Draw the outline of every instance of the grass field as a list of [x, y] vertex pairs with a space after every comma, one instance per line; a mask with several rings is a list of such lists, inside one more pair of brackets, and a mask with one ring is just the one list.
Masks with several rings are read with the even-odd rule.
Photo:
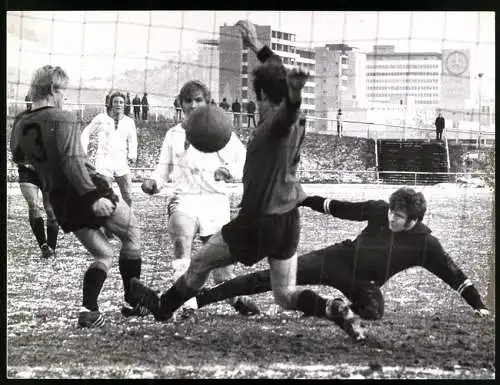
[[[112, 268], [100, 297], [100, 306], [106, 317], [106, 327], [95, 330], [77, 329], [76, 320], [81, 301], [81, 289], [83, 274], [92, 259], [72, 234], [60, 234], [58, 256], [54, 261], [41, 261], [27, 218], [27, 208], [17, 184], [8, 184], [7, 209], [8, 274], [7, 280], [7, 375], [11, 378], [346, 378], [428, 378], [495, 379], [495, 319], [477, 319], [459, 295], [434, 276], [420, 268], [411, 269], [394, 277], [382, 288], [386, 303], [385, 315], [381, 321], [366, 322], [369, 338], [365, 344], [355, 344], [335, 325], [325, 320], [301, 317], [299, 313], [277, 310], [270, 293], [260, 294], [255, 299], [263, 311], [258, 317], [243, 318], [224, 302], [199, 309], [195, 318], [160, 324], [149, 317], [137, 320], [124, 319], [119, 312], [122, 301], [122, 286], [117, 263]], [[492, 192], [480, 189], [422, 187], [429, 204], [425, 221], [484, 297], [488, 284], [488, 255], [493, 252], [492, 229]], [[134, 209], [141, 222], [144, 260], [142, 279], [157, 288], [165, 288], [172, 283], [170, 263], [172, 248], [166, 232], [165, 196], [149, 197], [134, 185]], [[303, 208], [301, 212], [303, 228], [299, 254], [355, 236], [364, 227], [364, 223], [343, 221]], [[387, 198], [396, 187], [356, 185], [304, 185], [307, 193], [352, 200]], [[236, 272], [241, 273], [261, 268], [267, 264], [263, 261], [250, 269], [238, 264]], [[234, 206], [238, 203], [239, 186], [234, 186], [232, 197]], [[332, 288], [318, 287], [321, 293], [330, 296], [336, 294]], [[114, 240], [115, 250], [119, 251], [119, 243]]]

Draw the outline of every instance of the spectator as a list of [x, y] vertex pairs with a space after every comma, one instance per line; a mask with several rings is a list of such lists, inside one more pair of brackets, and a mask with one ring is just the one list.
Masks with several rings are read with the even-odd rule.
[[220, 107], [226, 111], [229, 111], [229, 107], [230, 107], [228, 103], [226, 98], [223, 98], [222, 102], [219, 105]]
[[140, 120], [141, 106], [141, 100], [137, 94], [133, 100], [134, 119], [136, 120]]
[[126, 97], [126, 102], [125, 106], [124, 111], [125, 116], [129, 116], [131, 111], [131, 103], [130, 94], [131, 93], [127, 92]]
[[181, 106], [177, 97], [176, 97], [174, 101], [174, 105], [176, 113], [175, 117], [175, 121], [178, 122], [181, 120], [182, 115], [182, 111]]
[[147, 97], [147, 93], [144, 93], [141, 103], [142, 107], [142, 119], [143, 121], [147, 121], [148, 119], [148, 115], [149, 105]]
[[343, 114], [341, 109], [338, 109], [337, 118], [336, 116], [337, 124], [337, 129], [338, 137], [340, 138], [342, 137], [343, 123]]
[[441, 113], [439, 111], [438, 116], [435, 121], [436, 133], [436, 140], [441, 141], [442, 139], [442, 134], [445, 127], [445, 120]]
[[28, 93], [25, 98], [26, 106], [26, 111], [29, 112], [31, 111], [32, 105], [32, 99], [29, 93]]
[[234, 126], [238, 128], [240, 127], [241, 105], [238, 101], [236, 98], [231, 107], [233, 114], [234, 118], [233, 123]]
[[109, 91], [106, 95], [105, 100], [105, 104], [106, 112], [109, 114], [111, 110], [110, 101], [110, 97], [111, 91]]
[[255, 116], [256, 107], [255, 103], [251, 100], [250, 100], [247, 105], [248, 121], [248, 127], [250, 127], [250, 121], [252, 118], [254, 127], [256, 127]]

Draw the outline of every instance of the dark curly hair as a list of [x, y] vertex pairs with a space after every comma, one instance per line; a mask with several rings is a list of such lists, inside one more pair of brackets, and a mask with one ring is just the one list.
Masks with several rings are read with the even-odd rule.
[[413, 220], [422, 221], [426, 211], [427, 206], [425, 198], [421, 192], [417, 192], [410, 188], [400, 188], [393, 193], [390, 197], [389, 202], [389, 206], [390, 210], [400, 210], [406, 212], [409, 220]]
[[123, 92], [119, 91], [115, 91], [110, 95], [109, 102], [109, 106], [110, 108], [113, 104], [113, 102], [114, 98], [118, 97], [122, 97], [125, 102], [127, 100], [126, 96]]
[[280, 104], [287, 94], [288, 90], [286, 78], [287, 72], [279, 56], [273, 55], [263, 64], [253, 70], [253, 87], [258, 101], [262, 100], [261, 91], [265, 93], [269, 100], [275, 104]]

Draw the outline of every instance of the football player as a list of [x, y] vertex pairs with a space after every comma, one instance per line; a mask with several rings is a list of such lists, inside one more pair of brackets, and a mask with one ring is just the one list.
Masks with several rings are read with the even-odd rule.
[[20, 116], [13, 128], [11, 147], [14, 161], [25, 159], [34, 166], [44, 184], [58, 223], [65, 233], [73, 232], [84, 247], [94, 256], [95, 260], [88, 268], [83, 279], [83, 304], [77, 321], [80, 327], [98, 327], [104, 325], [104, 318], [98, 308], [98, 297], [112, 263], [113, 248], [99, 228], [104, 226], [117, 236], [122, 242], [119, 261], [119, 266], [123, 281], [125, 300], [134, 312], [141, 313], [144, 309], [136, 305], [130, 296], [130, 278], [140, 277], [141, 265], [140, 234], [136, 218], [128, 205], [116, 196], [105, 180], [94, 177], [95, 171], [89, 162], [81, 143], [80, 131], [72, 114], [62, 109], [69, 79], [63, 68], [47, 65], [36, 70], [31, 81], [30, 90], [33, 100], [32, 110]]
[[123, 199], [130, 207], [132, 204], [132, 182], [129, 165], [135, 163], [137, 156], [137, 135], [135, 121], [124, 114], [124, 109], [127, 98], [122, 92], [113, 92], [110, 96], [110, 102], [111, 109], [109, 113], [101, 113], [95, 116], [92, 120], [83, 130], [81, 134], [82, 145], [86, 152], [89, 144], [90, 135], [97, 132], [97, 146], [95, 164], [96, 171], [107, 178], [111, 185], [115, 178]]
[[[180, 277], [188, 267], [191, 257], [193, 239], [198, 234], [203, 244], [225, 224], [230, 221], [230, 205], [226, 183], [241, 179], [245, 157], [245, 147], [234, 132], [225, 147], [216, 153], [206, 153], [199, 151], [187, 142], [184, 124], [189, 117], [197, 108], [205, 106], [210, 102], [210, 93], [206, 85], [198, 81], [188, 81], [181, 89], [177, 99], [184, 114], [184, 121], [169, 129], [164, 138], [157, 166], [150, 178], [143, 181], [142, 190], [148, 194], [155, 194], [165, 187], [170, 179], [174, 183], [173, 194], [168, 201], [167, 208], [168, 221], [167, 228], [174, 247], [174, 259], [172, 263], [175, 272], [174, 280]], [[229, 303], [242, 314], [251, 315], [257, 307], [247, 298], [238, 297], [228, 299]], [[234, 277], [232, 265], [213, 270], [214, 281], [218, 283]], [[188, 316], [196, 306], [194, 298], [185, 304], [182, 314]]]
[[[422, 193], [409, 188], [400, 188], [390, 195], [389, 202], [370, 200], [362, 202], [354, 202], [342, 201], [315, 196], [308, 197], [299, 205], [342, 219], [357, 221], [367, 221], [367, 226], [354, 241], [348, 240], [303, 255], [298, 258], [297, 277], [297, 285], [327, 285], [339, 290], [352, 302], [351, 309], [363, 319], [372, 320], [381, 319], [384, 311], [384, 301], [380, 288], [394, 275], [407, 269], [418, 266], [423, 267], [457, 291], [479, 316], [488, 316], [489, 312], [472, 282], [445, 251], [440, 242], [422, 222], [426, 209], [426, 201]], [[271, 275], [269, 269], [240, 276], [201, 293], [197, 297], [198, 307], [202, 307], [210, 303], [221, 300], [229, 296], [255, 294], [271, 290]], [[312, 309], [312, 315], [321, 311], [321, 304], [317, 302], [317, 307]]]
[[[55, 255], [59, 228], [54, 212], [50, 204], [47, 193], [43, 191], [43, 183], [40, 178], [34, 167], [19, 156], [17, 160], [18, 168], [18, 180], [21, 192], [28, 205], [28, 217], [30, 226], [40, 248], [42, 258], [47, 259]], [[40, 209], [39, 192], [41, 192], [43, 204], [47, 218], [46, 231], [43, 217]]]
[[[300, 220], [297, 206], [306, 196], [296, 175], [300, 152], [305, 133], [305, 122], [301, 117], [300, 110], [302, 90], [308, 77], [307, 73], [300, 69], [286, 70], [280, 58], [258, 40], [255, 26], [247, 21], [239, 21], [238, 25], [245, 43], [252, 49], [263, 64], [254, 71], [254, 89], [258, 100], [261, 119], [248, 144], [243, 174], [243, 194], [238, 215], [210, 238], [202, 248], [192, 256], [188, 270], [161, 296], [136, 279], [132, 279], [132, 291], [140, 303], [147, 306], [157, 320], [168, 320], [185, 301], [197, 294], [204, 284], [212, 269], [240, 262], [250, 266], [267, 257], [270, 265], [271, 285], [276, 303], [287, 309], [294, 309], [328, 318], [335, 322], [357, 340], [364, 337], [359, 331], [352, 313], [347, 304], [339, 301], [331, 301], [326, 304], [326, 299], [309, 289], [304, 290], [296, 288], [297, 247], [300, 234]], [[323, 302], [322, 312], [315, 312], [318, 302]]]

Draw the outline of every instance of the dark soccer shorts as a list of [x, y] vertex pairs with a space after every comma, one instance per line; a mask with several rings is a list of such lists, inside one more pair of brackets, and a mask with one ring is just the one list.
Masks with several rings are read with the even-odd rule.
[[83, 202], [82, 198], [72, 191], [64, 192], [55, 191], [50, 193], [50, 201], [59, 224], [62, 230], [66, 233], [72, 232], [84, 228], [97, 229], [103, 226], [108, 218], [96, 216], [93, 211], [91, 206], [87, 203]]
[[222, 227], [222, 235], [229, 248], [232, 255], [240, 262], [248, 266], [251, 266], [266, 257], [270, 257], [283, 260], [291, 258], [296, 252], [300, 237], [300, 218], [298, 209], [295, 208], [290, 212], [283, 214], [256, 215], [251, 213], [244, 213], [240, 211], [237, 217]]
[[38, 173], [36, 171], [22, 165], [18, 166], [19, 183], [29, 183], [35, 185], [42, 190], [43, 188], [43, 184], [39, 177]]

